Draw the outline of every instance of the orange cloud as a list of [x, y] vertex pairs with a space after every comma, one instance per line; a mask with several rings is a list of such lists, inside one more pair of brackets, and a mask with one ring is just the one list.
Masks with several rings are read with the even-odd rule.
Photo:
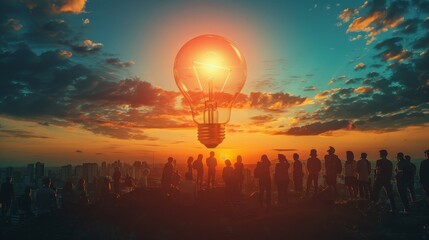
[[362, 86], [364, 87], [359, 87], [354, 90], [355, 95], [356, 94], [363, 93], [371, 93], [373, 92], [373, 88], [366, 86]]
[[347, 8], [345, 9], [344, 9], [338, 17], [340, 19], [344, 22], [349, 22], [352, 16], [357, 14], [360, 12], [356, 9], [351, 8]]
[[72, 52], [65, 50], [62, 50], [58, 51], [58, 54], [63, 57], [66, 58], [71, 58], [73, 54], [72, 53]]
[[86, 0], [66, 0], [62, 5], [58, 7], [58, 11], [66, 13], [66, 12], [71, 13], [78, 14], [84, 11]]

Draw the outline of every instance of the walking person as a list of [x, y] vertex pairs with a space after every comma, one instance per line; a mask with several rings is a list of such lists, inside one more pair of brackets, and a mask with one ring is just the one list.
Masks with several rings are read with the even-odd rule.
[[380, 191], [383, 187], [389, 199], [391, 207], [390, 212], [395, 213], [396, 209], [395, 199], [394, 199], [392, 183], [393, 169], [393, 163], [387, 159], [388, 152], [385, 150], [381, 150], [379, 151], [381, 159], [377, 160], [376, 164], [375, 175], [375, 182], [374, 180], [372, 203], [377, 204], [379, 200]]
[[315, 195], [318, 191], [318, 182], [319, 174], [321, 170], [321, 162], [319, 158], [317, 158], [317, 150], [315, 149], [311, 149], [310, 153], [310, 157], [307, 161], [307, 167], [308, 173], [307, 184], [306, 195], [308, 195], [310, 190], [311, 185], [313, 184]]
[[371, 194], [370, 187], [370, 181], [371, 165], [369, 161], [367, 159], [367, 153], [361, 153], [361, 158], [357, 163], [356, 165], [356, 169], [358, 177], [358, 182], [359, 194], [360, 198], [366, 199], [366, 200], [370, 198], [370, 192]]
[[278, 157], [279, 163], [276, 164], [275, 171], [275, 182], [277, 186], [278, 196], [278, 203], [281, 204], [287, 203], [288, 199], [288, 195], [289, 175], [289, 164], [284, 154], [278, 154]]

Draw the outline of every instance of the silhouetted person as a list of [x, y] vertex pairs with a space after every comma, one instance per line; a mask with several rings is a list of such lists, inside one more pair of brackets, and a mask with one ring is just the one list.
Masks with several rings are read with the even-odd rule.
[[243, 185], [244, 177], [244, 166], [242, 162], [242, 158], [241, 155], [238, 155], [237, 157], [237, 161], [234, 165], [235, 179], [236, 177], [237, 185], [237, 191], [240, 195], [241, 194]]
[[275, 169], [275, 182], [277, 186], [278, 194], [278, 200], [279, 204], [287, 203], [288, 199], [288, 195], [289, 175], [289, 164], [284, 154], [278, 154], [278, 157], [279, 163], [276, 164]]
[[373, 189], [373, 200], [372, 198], [373, 203], [378, 203], [380, 191], [383, 187], [390, 201], [391, 207], [391, 212], [396, 211], [396, 206], [394, 198], [391, 180], [392, 180], [393, 170], [393, 165], [391, 161], [387, 159], [387, 154], [388, 154], [386, 150], [380, 150], [380, 158], [382, 159], [377, 160], [376, 164], [375, 175], [375, 179]]
[[353, 199], [357, 198], [358, 191], [357, 172], [357, 163], [354, 158], [354, 155], [352, 151], [346, 151], [346, 161], [344, 165], [345, 171], [345, 184], [349, 192], [350, 198]]
[[424, 190], [427, 198], [428, 203], [429, 205], [429, 149], [428, 149], [424, 152], [425, 154], [425, 160], [422, 161], [420, 165], [419, 175], [421, 184], [422, 184]]
[[187, 206], [191, 206], [195, 205], [197, 196], [197, 185], [192, 179], [192, 177], [188, 171], [185, 175], [185, 180], [179, 183], [179, 200], [182, 205]]
[[193, 178], [193, 157], [190, 156], [187, 161], [187, 172], [188, 172], [190, 173], [192, 178]]
[[234, 193], [235, 177], [234, 170], [231, 165], [232, 165], [230, 160], [228, 159], [226, 160], [225, 161], [225, 166], [223, 169], [222, 174], [222, 178], [225, 184], [225, 189], [226, 197], [228, 200], [232, 200]]
[[317, 152], [315, 149], [311, 149], [310, 153], [310, 157], [307, 161], [307, 168], [308, 172], [307, 185], [306, 194], [308, 194], [310, 190], [311, 185], [313, 182], [314, 189], [314, 193], [318, 193], [318, 182], [319, 174], [321, 170], [321, 162], [319, 158], [317, 158]]
[[36, 203], [38, 215], [42, 215], [50, 213], [56, 210], [56, 197], [55, 193], [51, 188], [51, 180], [50, 178], [46, 178], [44, 179], [43, 180], [43, 185], [38, 191], [36, 197]]
[[162, 187], [165, 192], [169, 192], [170, 188], [171, 188], [173, 173], [174, 172], [173, 159], [174, 158], [170, 157], [169, 156], [168, 161], [164, 166], [164, 170], [163, 168], [161, 183]]
[[408, 155], [406, 155], [405, 158], [406, 162], [408, 163], [411, 168], [411, 172], [408, 186], [407, 187], [410, 194], [411, 200], [413, 202], [417, 201], [416, 200], [414, 182], [415, 184], [415, 178], [417, 169], [415, 164], [411, 162], [411, 157]]
[[358, 176], [358, 180], [359, 194], [361, 198], [365, 199], [369, 199], [371, 191], [370, 190], [370, 183], [371, 165], [369, 161], [367, 159], [367, 154], [365, 153], [361, 153], [361, 159], [357, 162], [356, 169]]
[[207, 184], [209, 189], [211, 183], [211, 187], [214, 187], [215, 183], [215, 178], [217, 162], [216, 158], [215, 157], [214, 158], [215, 154], [212, 150], [210, 153], [210, 156], [206, 159], [206, 163], [208, 168], [208, 180]]
[[12, 177], [8, 176], [10, 177], [6, 177], [6, 182], [2, 183], [0, 191], [0, 203], [2, 203], [2, 214], [3, 220], [7, 221], [8, 223], [10, 215], [10, 210], [13, 202], [15, 198], [14, 188], [13, 181]]
[[87, 205], [89, 202], [89, 196], [88, 196], [86, 180], [83, 178], [82, 178], [78, 181], [77, 190], [77, 194], [78, 202], [77, 200], [78, 205]]
[[410, 179], [410, 175], [412, 175], [412, 172], [410, 164], [405, 160], [404, 156], [405, 155], [401, 152], [397, 154], [397, 158], [398, 162], [397, 162], [395, 171], [396, 175], [397, 186], [401, 201], [402, 201], [404, 208], [404, 213], [408, 213], [409, 209], [408, 188]]
[[293, 156], [294, 161], [293, 166], [293, 176], [294, 186], [295, 192], [302, 192], [303, 190], [303, 177], [304, 175], [301, 161], [299, 159], [299, 155], [296, 153], [294, 153]]
[[113, 176], [113, 186], [115, 193], [119, 194], [120, 190], [120, 180], [122, 175], [120, 170], [119, 167], [115, 167], [114, 172], [112, 178]]
[[72, 182], [68, 181], [69, 182], [66, 182], [62, 190], [62, 205], [61, 203], [62, 208], [66, 211], [71, 211], [76, 207], [77, 201], [77, 195], [74, 189], [73, 188]]
[[327, 152], [329, 153], [323, 158], [325, 159], [326, 183], [329, 187], [333, 188], [335, 195], [339, 194], [338, 193], [337, 188], [337, 175], [341, 173], [342, 169], [342, 164], [340, 160], [336, 154], [333, 153], [335, 153], [335, 149], [334, 148], [330, 146]]
[[267, 156], [266, 155], [262, 155], [261, 157], [261, 161], [258, 162], [254, 172], [255, 178], [258, 178], [259, 182], [259, 197], [260, 205], [263, 206], [264, 198], [265, 194], [265, 198], [267, 207], [271, 207], [271, 180], [270, 169], [271, 163]]
[[203, 155], [201, 154], [199, 154], [197, 158], [193, 163], [193, 168], [197, 171], [197, 175], [196, 182], [199, 189], [201, 189], [203, 181], [203, 177], [204, 169], [202, 159], [203, 159]]
[[20, 197], [19, 202], [19, 208], [23, 213], [26, 219], [33, 217], [34, 217], [34, 214], [32, 210], [32, 196], [31, 198], [32, 188], [30, 187], [26, 187], [23, 195]]

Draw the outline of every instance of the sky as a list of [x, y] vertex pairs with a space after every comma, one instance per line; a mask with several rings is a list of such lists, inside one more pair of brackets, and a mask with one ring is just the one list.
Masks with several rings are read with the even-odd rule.
[[137, 160], [164, 162], [169, 155], [184, 163], [188, 156], [207, 155], [210, 150], [197, 141], [197, 131], [189, 106], [180, 93], [174, 80], [173, 67], [175, 57], [181, 47], [192, 38], [205, 34], [220, 35], [233, 42], [247, 61], [247, 80], [233, 107], [230, 121], [226, 127], [226, 139], [214, 150], [219, 160], [234, 159], [239, 153], [245, 163], [254, 163], [265, 153], [274, 161], [281, 152], [290, 160], [294, 152], [299, 153], [302, 159], [307, 159], [311, 148], [317, 149], [322, 158], [329, 146], [334, 146], [340, 158], [345, 159], [345, 151], [352, 150], [357, 157], [362, 152], [368, 152], [370, 159], [378, 159], [378, 150], [387, 149], [392, 160], [396, 152], [401, 151], [415, 159], [423, 159], [423, 151], [428, 148], [429, 106], [429, 1], [422, 0], [400, 1], [236, 1], [183, 1], [44, 0], [2, 0], [0, 4], [0, 165], [23, 165], [30, 162], [41, 161], [52, 166], [57, 165], [120, 160], [131, 163]]

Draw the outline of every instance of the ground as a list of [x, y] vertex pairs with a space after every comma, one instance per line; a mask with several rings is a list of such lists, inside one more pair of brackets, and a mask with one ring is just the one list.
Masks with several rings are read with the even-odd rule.
[[42, 218], [38, 218], [18, 226], [2, 227], [2, 239], [287, 239], [429, 239], [429, 209], [424, 201], [414, 203], [412, 214], [406, 215], [389, 213], [387, 205], [383, 204], [379, 207], [368, 211], [366, 201], [337, 201], [335, 205], [327, 205], [311, 198], [301, 198], [291, 194], [289, 202], [283, 206], [273, 205], [270, 209], [260, 207], [254, 196], [243, 196], [241, 202], [229, 203], [225, 202], [223, 188], [203, 191], [200, 195], [200, 204], [195, 207], [183, 207], [175, 203], [174, 199], [165, 197], [159, 189], [136, 190], [124, 195], [114, 202], [102, 206], [98, 205], [85, 207], [68, 214], [61, 212]]

